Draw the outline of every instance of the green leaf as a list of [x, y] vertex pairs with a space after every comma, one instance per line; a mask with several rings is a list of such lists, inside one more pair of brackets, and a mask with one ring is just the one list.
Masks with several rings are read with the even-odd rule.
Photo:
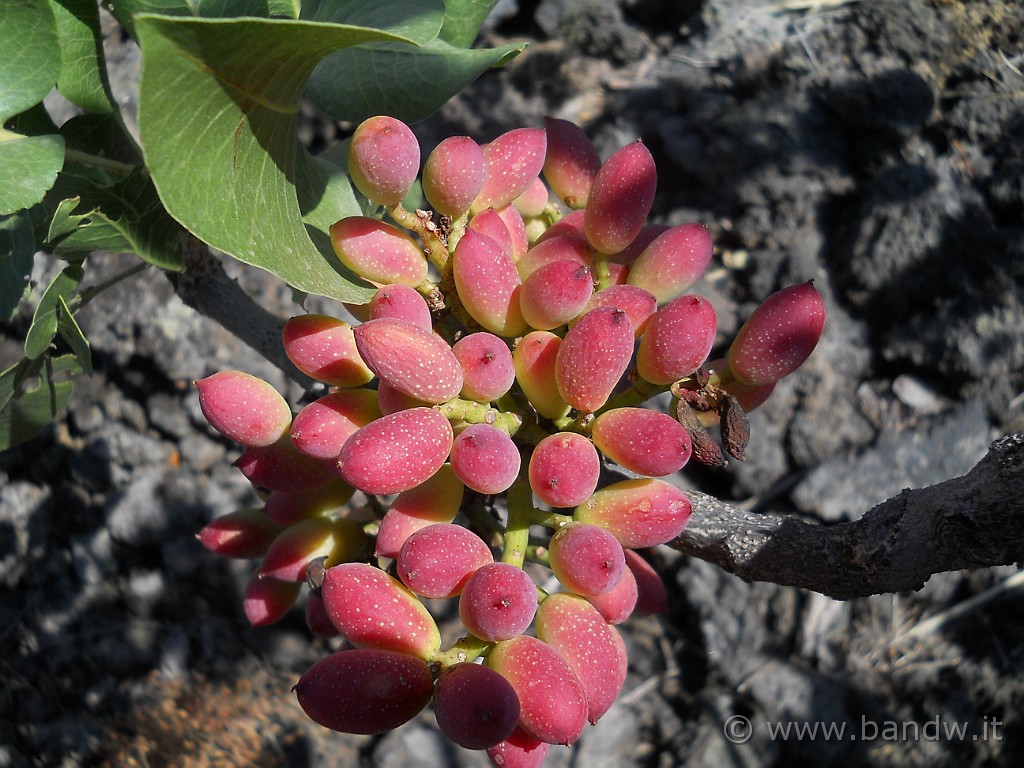
[[90, 345], [63, 297], [58, 295], [57, 328], [58, 332], [68, 344], [83, 371], [91, 376], [93, 371]]
[[148, 168], [167, 211], [198, 238], [237, 259], [276, 274], [294, 288], [348, 302], [366, 301], [373, 289], [355, 281], [334, 256], [320, 251], [307, 233], [298, 202], [296, 179], [304, 164], [295, 133], [302, 88], [316, 62], [334, 50], [371, 40], [396, 39], [394, 35], [370, 29], [291, 20], [192, 20], [143, 15], [135, 20], [143, 57], [138, 124]]
[[28, 285], [35, 249], [34, 235], [30, 217], [26, 211], [0, 218], [0, 321], [7, 320], [13, 316]]
[[427, 43], [437, 37], [445, 20], [445, 3], [441, 0], [389, 0], [385, 2], [368, 2], [364, 0], [308, 0], [303, 5], [302, 19], [348, 25], [383, 30], [420, 44]]
[[49, 243], [53, 243], [62, 237], [72, 232], [79, 226], [81, 221], [88, 214], [74, 215], [73, 212], [79, 205], [81, 198], [77, 196], [61, 200], [58, 204], [50, 220], [49, 228], [45, 240]]
[[523, 50], [524, 44], [514, 44], [492, 49], [459, 49], [439, 39], [418, 48], [409, 48], [386, 43], [369, 44], [340, 51], [326, 58], [314, 71], [307, 88], [308, 95], [321, 110], [334, 118], [358, 122], [377, 114], [388, 114], [410, 122], [426, 118], [491, 66], [500, 66]]
[[301, 0], [268, 0], [268, 11], [270, 16], [275, 17], [280, 17], [292, 19], [298, 19], [301, 11]]
[[61, 64], [55, 21], [46, 0], [5, 0], [0, 6], [0, 123], [40, 102], [56, 83]]
[[277, 14], [276, 9], [286, 4], [290, 5], [296, 0], [116, 0], [112, 5], [112, 12], [115, 17], [130, 33], [134, 34], [134, 17], [145, 13], [201, 18], [269, 17]]
[[481, 26], [496, 3], [496, 0], [445, 0], [445, 19], [440, 34], [441, 39], [456, 47], [469, 48], [474, 42]]
[[68, 355], [52, 360], [48, 357], [37, 361], [24, 360], [0, 373], [0, 452], [32, 438], [53, 421], [66, 405], [72, 393], [73, 385], [71, 381], [59, 381], [54, 378], [63, 372], [76, 373], [78, 362], [73, 356]]
[[32, 206], [42, 200], [46, 193], [53, 185], [64, 160], [64, 139], [57, 135], [25, 136], [9, 132], [0, 128], [0, 215], [6, 215]]
[[364, 214], [359, 199], [344, 169], [321, 156], [313, 156], [306, 154], [305, 159], [305, 170], [300, 176], [300, 182], [297, 188], [304, 223], [326, 233], [335, 222], [347, 216], [356, 216]]
[[38, 358], [46, 352], [57, 332], [58, 323], [57, 310], [59, 299], [66, 299], [76, 289], [84, 274], [80, 265], [69, 265], [56, 276], [44, 292], [37, 306], [25, 340], [25, 356], [31, 360]]
[[[57, 81], [61, 63], [56, 26], [52, 12], [46, 0], [8, 0], [0, 4], [0, 124], [40, 103]], [[64, 141], [56, 136], [26, 136], [0, 128], [0, 216], [35, 205], [41, 200], [54, 181], [63, 161]]]
[[56, 255], [63, 256], [99, 251], [136, 253], [146, 262], [167, 270], [180, 271], [184, 266], [185, 231], [165, 210], [150, 179], [141, 173], [134, 173], [116, 183], [105, 186], [88, 177], [74, 177], [66, 187], [80, 193], [75, 197], [61, 200], [54, 212], [47, 238]]
[[97, 3], [93, 0], [50, 0], [50, 6], [55, 19], [61, 59], [61, 67], [57, 82], [58, 89], [63, 96], [80, 107], [92, 112], [108, 114], [113, 112], [115, 107], [107, 85]]

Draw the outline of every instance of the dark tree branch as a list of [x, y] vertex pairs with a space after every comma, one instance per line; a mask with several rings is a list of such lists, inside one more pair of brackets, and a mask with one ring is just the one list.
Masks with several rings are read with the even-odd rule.
[[264, 309], [247, 294], [224, 270], [219, 260], [211, 254], [206, 245], [192, 237], [186, 256], [186, 269], [180, 273], [166, 272], [179, 298], [188, 306], [215, 321], [263, 356], [306, 390], [318, 388], [316, 382], [298, 370], [285, 355], [281, 340], [282, 320]]
[[763, 581], [808, 589], [839, 599], [919, 589], [933, 573], [1024, 562], [1024, 434], [1014, 434], [994, 442], [984, 458], [967, 475], [918, 490], [907, 490], [870, 510], [856, 521], [830, 525], [809, 523], [789, 515], [749, 513], [701, 493], [689, 493], [694, 511], [687, 529], [670, 545], [681, 552], [705, 560], [749, 581]]

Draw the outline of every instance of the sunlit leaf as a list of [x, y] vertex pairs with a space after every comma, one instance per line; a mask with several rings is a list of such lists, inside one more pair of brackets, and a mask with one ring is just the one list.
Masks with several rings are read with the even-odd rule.
[[[195, 20], [144, 15], [135, 20], [143, 57], [139, 113], [140, 132], [146, 160], [159, 195], [169, 213], [201, 240], [246, 263], [266, 269], [302, 291], [352, 302], [366, 301], [373, 290], [344, 269], [329, 249], [319, 250], [305, 230], [296, 190], [297, 178], [306, 168], [295, 134], [302, 89], [315, 63], [331, 51], [371, 40], [395, 39], [393, 35], [369, 29], [302, 21], [278, 20]], [[315, 210], [319, 200], [305, 200], [305, 210]]]
[[445, 0], [445, 19], [440, 35], [443, 40], [454, 46], [468, 48], [474, 43], [480, 27], [496, 3], [496, 0]]
[[61, 67], [60, 53], [54, 17], [46, 0], [4, 0], [0, 5], [0, 123], [40, 102], [55, 84]]
[[91, 112], [110, 113], [115, 109], [107, 87], [102, 46], [100, 34], [98, 6], [95, 0], [50, 0], [50, 6], [55, 18], [61, 63], [57, 86], [62, 95], [75, 104]]
[[58, 135], [36, 136], [23, 136], [0, 129], [0, 215], [8, 214], [34, 205], [43, 199], [46, 192], [51, 188], [64, 161], [64, 140]]
[[[514, 44], [492, 49], [466, 49], [453, 46], [438, 38], [416, 49], [387, 43], [368, 44], [340, 51], [326, 58], [313, 73], [306, 91], [321, 110], [337, 119], [358, 122], [377, 114], [390, 114], [411, 123], [427, 117], [486, 70], [503, 64], [520, 52], [524, 45]], [[338, 82], [344, 82], [347, 86], [339, 89]]]

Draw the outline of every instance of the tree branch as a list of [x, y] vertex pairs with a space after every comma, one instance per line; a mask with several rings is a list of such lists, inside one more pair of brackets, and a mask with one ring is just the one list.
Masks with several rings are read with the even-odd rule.
[[763, 581], [804, 588], [842, 600], [874, 594], [919, 590], [933, 573], [1024, 562], [1024, 433], [997, 439], [983, 459], [967, 475], [918, 490], [907, 490], [870, 510], [856, 521], [829, 525], [809, 523], [790, 515], [749, 513], [701, 493], [688, 492], [694, 511], [687, 529], [669, 545], [683, 553], [702, 559], [749, 581]]
[[177, 294], [186, 305], [218, 323], [277, 367], [306, 390], [317, 389], [319, 385], [297, 369], [285, 354], [281, 339], [282, 320], [266, 310], [250, 297], [224, 270], [219, 260], [211, 254], [207, 245], [192, 237], [186, 253], [186, 269], [180, 273], [166, 272]]

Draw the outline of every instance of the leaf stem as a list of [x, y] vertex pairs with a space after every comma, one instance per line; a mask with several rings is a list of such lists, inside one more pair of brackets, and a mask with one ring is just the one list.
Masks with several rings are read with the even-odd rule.
[[139, 166], [134, 165], [91, 154], [73, 149], [65, 149], [65, 159], [74, 161], [82, 165], [104, 170], [108, 170], [122, 174], [127, 175], [137, 170], [143, 169]]
[[112, 286], [141, 272], [150, 266], [148, 263], [140, 262], [110, 278], [102, 283], [82, 291], [74, 302], [72, 301], [70, 308], [73, 312], [77, 312], [89, 303], [95, 297]]

